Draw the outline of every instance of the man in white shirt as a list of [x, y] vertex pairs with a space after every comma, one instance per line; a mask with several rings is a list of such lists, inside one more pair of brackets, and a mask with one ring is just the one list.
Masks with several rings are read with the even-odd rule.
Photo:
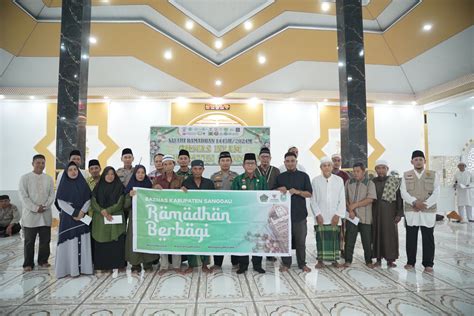
[[404, 201], [405, 216], [406, 224], [406, 243], [407, 259], [406, 269], [413, 269], [416, 262], [418, 232], [421, 228], [423, 253], [422, 265], [425, 267], [425, 272], [433, 272], [435, 247], [434, 238], [434, 229], [436, 218], [436, 205], [440, 190], [439, 183], [439, 179], [435, 172], [430, 170], [425, 170], [425, 157], [423, 151], [417, 150], [412, 153], [412, 158], [411, 162], [414, 167], [414, 169], [404, 173], [400, 189], [401, 195]]
[[19, 187], [20, 197], [23, 205], [22, 216], [22, 224], [24, 232], [24, 260], [23, 267], [25, 272], [32, 271], [34, 264], [34, 252], [36, 236], [39, 235], [39, 249], [37, 262], [40, 267], [49, 267], [48, 259], [50, 254], [50, 247], [52, 216], [51, 207], [55, 198], [54, 185], [52, 177], [44, 173], [45, 163], [45, 157], [41, 154], [33, 156], [33, 171], [26, 174], [21, 177]]
[[324, 261], [331, 261], [335, 267], [339, 267], [340, 250], [339, 239], [341, 219], [345, 217], [346, 204], [344, 183], [341, 177], [332, 174], [333, 164], [332, 160], [327, 157], [323, 157], [320, 162], [320, 166], [322, 174], [313, 179], [312, 184], [313, 194], [311, 198], [311, 206], [316, 222], [315, 228], [317, 248], [317, 258], [318, 262], [315, 267], [318, 269], [324, 268]]
[[470, 222], [474, 222], [474, 216], [472, 212], [472, 208], [474, 200], [473, 196], [474, 188], [473, 190], [474, 182], [474, 175], [466, 169], [466, 164], [463, 162], [459, 162], [458, 167], [459, 171], [455, 173], [454, 180], [455, 182], [454, 187], [457, 193], [457, 200], [458, 212], [462, 219], [463, 220], [467, 220]]
[[[79, 167], [83, 166], [82, 165], [82, 156], [80, 151], [75, 149], [71, 151], [69, 157], [69, 162], [73, 162]], [[64, 171], [61, 171], [57, 176], [56, 180], [56, 184], [59, 185], [60, 182], [63, 175]], [[89, 177], [88, 176], [85, 170], [81, 169], [80, 170], [80, 171], [84, 178], [86, 179]]]
[[[295, 154], [298, 159], [299, 149], [295, 146], [291, 146], [288, 150], [287, 152], [290, 152]], [[297, 170], [304, 172], [306, 172], [305, 168], [300, 164], [298, 162], [297, 166]], [[279, 167], [280, 172], [282, 173], [286, 171], [287, 171], [285, 164], [284, 164]]]

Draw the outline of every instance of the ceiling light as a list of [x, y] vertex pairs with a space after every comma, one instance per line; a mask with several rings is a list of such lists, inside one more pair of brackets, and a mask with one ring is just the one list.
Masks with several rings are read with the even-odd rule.
[[327, 102], [328, 102], [328, 99], [326, 98], [322, 101]]
[[244, 24], [244, 28], [247, 30], [251, 30], [253, 26], [252, 22], [250, 21], [246, 21]]
[[364, 50], [362, 50], [359, 52], [359, 56], [362, 56], [360, 57], [364, 56]]
[[262, 64], [266, 63], [266, 57], [262, 55], [259, 55], [258, 60], [259, 63]]
[[343, 67], [344, 65], [344, 63], [342, 62], [338, 62], [338, 67]]
[[352, 77], [350, 75], [348, 78], [349, 83], [351, 80], [352, 82]]
[[187, 105], [188, 103], [187, 99], [183, 97], [177, 97], [175, 100], [176, 103], [181, 106]]
[[220, 105], [224, 103], [224, 100], [221, 98], [213, 98], [211, 102], [212, 104], [216, 105]]
[[430, 31], [432, 28], [432, 24], [426, 24], [424, 25], [423, 26], [423, 30], [426, 31]]
[[259, 100], [257, 97], [254, 97], [250, 99], [249, 102], [250, 105], [255, 106], [258, 104], [259, 104], [260, 101]]
[[411, 104], [413, 105], [417, 105], [417, 102], [416, 101], [412, 101]]
[[5, 96], [4, 95], [0, 95], [0, 99], [5, 99]]
[[172, 51], [170, 50], [166, 50], [168, 51], [165, 51], [164, 55], [163, 55], [166, 60], [171, 60], [173, 57]]
[[220, 80], [216, 80], [215, 83], [216, 86], [221, 86], [222, 85], [222, 81]]
[[35, 98], [35, 96], [30, 96], [29, 99], [34, 100]]
[[222, 48], [223, 44], [221, 40], [217, 40], [214, 42], [214, 46], [217, 50], [218, 49]]
[[188, 30], [192, 30], [194, 27], [194, 22], [190, 20], [187, 20], [185, 24], [186, 29]]
[[389, 100], [388, 103], [389, 104], [393, 104], [393, 101]]
[[89, 42], [92, 44], [96, 44], [97, 43], [97, 39], [96, 38], [91, 36], [89, 39]]
[[141, 96], [141, 99], [146, 99], [148, 97], [144, 96]]
[[323, 2], [321, 5], [321, 7], [322, 11], [326, 12], [329, 11], [330, 7], [330, 3], [326, 2]]
[[104, 96], [104, 99], [107, 100], [110, 98], [108, 96]]

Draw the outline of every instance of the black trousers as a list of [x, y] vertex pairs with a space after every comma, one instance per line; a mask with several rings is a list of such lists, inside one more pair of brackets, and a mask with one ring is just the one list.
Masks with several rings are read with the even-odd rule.
[[[18, 233], [21, 229], [21, 227], [19, 223], [14, 223], [12, 227], [12, 231], [11, 234], [14, 235]], [[6, 230], [8, 226], [8, 225], [6, 226], [0, 226], [0, 237], [7, 237], [10, 235], [6, 235]]]
[[[214, 264], [215, 265], [221, 267], [222, 267], [223, 262], [224, 258], [224, 256], [215, 255], [213, 256]], [[238, 257], [233, 255], [231, 257], [231, 261], [232, 265], [237, 265], [238, 263]]]
[[[307, 220], [305, 220], [295, 223], [292, 222], [292, 234], [293, 248], [296, 249], [296, 255], [298, 267], [301, 269], [306, 265], [306, 249], [307, 225]], [[282, 257], [281, 259], [283, 263], [286, 267], [290, 268], [292, 264], [292, 257], [291, 256], [287, 257]]]
[[35, 244], [36, 236], [39, 235], [39, 249], [38, 253], [37, 262], [40, 265], [48, 263], [48, 261], [50, 254], [51, 228], [50, 226], [31, 227], [23, 227], [24, 233], [24, 260], [23, 267], [34, 267], [34, 256]]
[[425, 267], [433, 267], [434, 263], [435, 246], [434, 239], [434, 227], [429, 228], [424, 226], [410, 226], [406, 225], [406, 242], [407, 264], [414, 266], [416, 262], [417, 250], [418, 232], [421, 227], [422, 241], [422, 265]]
[[[247, 269], [249, 265], [249, 256], [237, 256], [238, 260], [239, 268], [243, 268]], [[264, 257], [258, 256], [252, 256], [252, 264], [254, 268], [261, 268], [262, 266], [262, 258]]]

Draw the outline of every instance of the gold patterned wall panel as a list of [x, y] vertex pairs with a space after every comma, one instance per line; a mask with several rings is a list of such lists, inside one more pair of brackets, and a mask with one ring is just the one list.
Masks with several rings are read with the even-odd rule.
[[[335, 152], [325, 152], [325, 147], [327, 147], [330, 142], [333, 143], [331, 147], [335, 147], [339, 148], [338, 152], [340, 152], [340, 148], [339, 139], [333, 139], [335, 138], [330, 136], [340, 134], [340, 108], [337, 106], [319, 106], [320, 138], [311, 146], [310, 151], [319, 159], [325, 156], [329, 156]], [[376, 139], [375, 132], [374, 107], [367, 107], [367, 124], [368, 144], [373, 150], [368, 158], [368, 168], [373, 170], [376, 160], [384, 153], [385, 149], [384, 146]]]
[[[96, 127], [98, 131], [97, 136], [98, 139], [91, 140], [89, 136], [87, 142], [102, 143], [103, 149], [97, 158], [100, 162], [102, 166], [106, 166], [108, 160], [115, 152], [118, 148], [118, 146], [108, 134], [108, 103], [89, 103], [87, 111], [87, 127]], [[57, 103], [51, 103], [47, 105], [47, 121], [46, 134], [34, 147], [37, 152], [45, 155], [46, 159], [46, 173], [55, 178], [55, 154], [51, 150], [54, 144], [56, 137], [56, 131]], [[91, 150], [86, 147], [86, 157], [89, 158], [87, 153]]]

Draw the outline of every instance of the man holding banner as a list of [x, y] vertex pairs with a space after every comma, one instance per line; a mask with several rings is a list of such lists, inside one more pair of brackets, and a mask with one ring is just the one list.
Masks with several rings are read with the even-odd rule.
[[[219, 154], [218, 162], [220, 167], [220, 171], [216, 172], [210, 177], [214, 184], [216, 190], [230, 190], [233, 181], [239, 174], [229, 169], [232, 164], [232, 159], [231, 155], [228, 151], [224, 151]], [[220, 255], [214, 255], [213, 258], [214, 260], [214, 264], [211, 268], [212, 270], [221, 269], [223, 264], [224, 256]], [[232, 255], [231, 260], [232, 266], [237, 266], [238, 262], [237, 257]]]
[[[297, 169], [297, 159], [296, 154], [292, 152], [287, 152], [284, 157], [284, 163], [287, 170], [279, 175], [276, 179], [273, 189], [277, 189], [284, 194], [288, 191], [291, 195], [291, 210], [292, 240], [293, 248], [296, 249], [296, 254], [298, 267], [305, 272], [310, 272], [311, 270], [306, 263], [306, 247], [307, 225], [307, 218], [308, 214], [306, 204], [306, 198], [312, 198], [312, 189], [311, 182], [308, 175], [304, 172]], [[281, 257], [283, 265], [279, 268], [281, 272], [287, 272], [292, 263], [292, 257]]]
[[[261, 176], [258, 176], [255, 172], [257, 166], [256, 159], [256, 155], [253, 153], [247, 153], [244, 155], [243, 166], [245, 172], [237, 177], [233, 180], [231, 190], [268, 190], [266, 179]], [[239, 268], [237, 274], [245, 273], [248, 269], [249, 261], [249, 256], [239, 256], [238, 258]], [[259, 273], [265, 273], [265, 271], [262, 267], [262, 256], [252, 256], [253, 269]]]
[[[183, 178], [179, 176], [174, 172], [174, 168], [176, 163], [174, 157], [171, 155], [165, 155], [162, 160], [163, 168], [163, 174], [160, 176], [155, 178], [153, 182], [153, 189], [180, 189], [182, 185]], [[160, 254], [160, 269], [158, 273], [159, 275], [163, 275], [169, 268], [170, 263], [169, 258], [167, 254]], [[172, 266], [175, 271], [179, 273], [181, 272], [180, 268], [181, 264], [181, 255], [172, 254]]]
[[[204, 171], [204, 162], [201, 160], [193, 160], [191, 163], [191, 170], [193, 175], [187, 178], [183, 183], [182, 190], [186, 192], [189, 190], [215, 190], [214, 183], [210, 179], [201, 177]], [[193, 269], [201, 263], [202, 265], [202, 271], [208, 273], [212, 271], [207, 267], [210, 262], [210, 257], [201, 255], [187, 255], [189, 267], [184, 273], [192, 273]]]

